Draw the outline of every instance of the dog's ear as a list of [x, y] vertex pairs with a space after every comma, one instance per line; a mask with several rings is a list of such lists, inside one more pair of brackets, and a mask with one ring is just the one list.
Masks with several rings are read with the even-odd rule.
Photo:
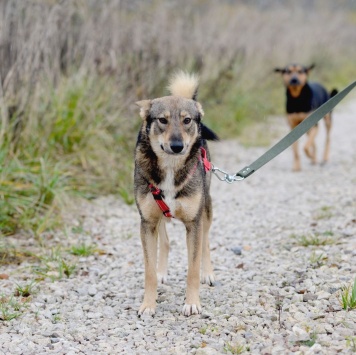
[[276, 68], [275, 67], [274, 72], [280, 73], [284, 73], [285, 69], [284, 71], [284, 67], [283, 69], [281, 68]]
[[313, 64], [312, 64], [308, 67], [306, 67], [306, 72], [309, 73], [315, 66], [314, 62]]
[[204, 112], [202, 106], [199, 102], [196, 102], [196, 106], [200, 115], [201, 119], [203, 118], [204, 114]]
[[136, 104], [137, 105], [140, 107], [140, 115], [142, 119], [144, 119], [146, 118], [151, 107], [151, 100], [140, 100], [142, 101], [137, 101]]

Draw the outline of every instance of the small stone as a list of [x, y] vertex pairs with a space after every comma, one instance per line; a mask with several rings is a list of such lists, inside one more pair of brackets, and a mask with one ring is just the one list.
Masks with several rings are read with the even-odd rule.
[[[207, 346], [205, 346], [205, 347], [197, 349], [196, 353], [194, 354], [199, 355], [217, 355], [221, 353], [217, 351], [217, 350], [211, 347]], [[186, 352], [183, 346], [182, 348], [183, 352], [175, 352], [175, 354], [181, 354], [186, 353]], [[181, 350], [180, 348], [179, 350]]]
[[231, 247], [231, 252], [232, 250], [234, 254], [237, 255], [242, 255], [242, 248], [240, 247], [233, 247], [232, 249]]
[[203, 319], [207, 319], [212, 318], [212, 314], [211, 314], [204, 312], [201, 314], [201, 318]]
[[320, 318], [325, 318], [325, 314], [312, 314], [311, 317], [313, 320], [322, 319]]
[[329, 299], [331, 295], [331, 294], [325, 291], [321, 291], [316, 294], [317, 295], [317, 299], [319, 300], [324, 299]]
[[250, 332], [245, 332], [244, 335], [245, 339], [249, 339], [253, 338], [253, 334]]
[[90, 319], [97, 319], [102, 317], [102, 314], [98, 312], [88, 312], [87, 316], [89, 320]]
[[304, 294], [303, 295], [303, 302], [306, 302], [310, 301], [315, 300], [319, 297], [315, 294], [310, 293], [306, 293]]
[[301, 294], [294, 294], [291, 300], [292, 304], [293, 303], [303, 302], [303, 296], [305, 295]]
[[308, 333], [303, 329], [296, 325], [294, 326], [293, 326], [292, 330], [297, 341], [305, 341], [310, 339], [310, 337]]
[[322, 346], [320, 344], [316, 343], [310, 348], [308, 353], [312, 354], [316, 354], [317, 353], [322, 352]]
[[93, 286], [89, 286], [88, 289], [88, 295], [93, 297], [94, 296], [96, 295], [97, 291], [97, 289]]
[[0, 275], [0, 279], [6, 280], [9, 279], [9, 275], [7, 274], [3, 274], [5, 273], [1, 274]]
[[340, 287], [329, 287], [328, 291], [330, 294], [334, 294], [336, 292], [340, 290]]
[[353, 235], [353, 231], [350, 229], [346, 229], [342, 231], [343, 236], [348, 237], [354, 236]]

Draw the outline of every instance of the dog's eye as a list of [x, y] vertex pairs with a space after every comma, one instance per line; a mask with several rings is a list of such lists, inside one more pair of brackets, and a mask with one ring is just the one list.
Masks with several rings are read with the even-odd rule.
[[161, 124], [167, 124], [168, 122], [166, 118], [160, 117], [162, 118], [158, 118], [158, 119]]
[[191, 118], [187, 117], [183, 120], [183, 123], [187, 125], [188, 124], [191, 122]]

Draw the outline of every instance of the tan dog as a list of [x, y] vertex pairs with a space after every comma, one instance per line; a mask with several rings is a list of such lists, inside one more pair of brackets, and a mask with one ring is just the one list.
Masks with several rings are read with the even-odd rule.
[[[290, 127], [293, 129], [306, 118], [309, 114], [327, 101], [338, 92], [335, 89], [329, 94], [323, 86], [317, 83], [308, 83], [308, 76], [314, 65], [307, 67], [297, 64], [291, 64], [283, 68], [275, 68], [275, 72], [282, 73], [284, 84], [286, 88], [286, 94], [287, 98], [286, 105], [287, 116]], [[305, 153], [311, 160], [312, 164], [316, 164], [316, 150], [315, 139], [318, 129], [317, 125], [309, 130], [308, 134], [308, 138], [304, 148]], [[331, 113], [328, 113], [324, 118], [326, 129], [326, 141], [323, 160], [324, 164], [329, 159], [330, 143]], [[297, 141], [293, 144], [294, 160], [293, 171], [300, 171], [301, 167]]]
[[[211, 173], [205, 171], [202, 159], [202, 152], [206, 152], [209, 157], [206, 139], [216, 140], [217, 136], [205, 126], [201, 122], [204, 113], [201, 105], [196, 101], [198, 81], [195, 76], [180, 72], [173, 77], [169, 87], [171, 96], [137, 102], [143, 122], [138, 138], [135, 154], [135, 173], [134, 182], [136, 203], [141, 217], [141, 238], [144, 256], [145, 270], [145, 290], [144, 299], [138, 313], [151, 315], [155, 313], [157, 294], [157, 281], [165, 283], [167, 279], [167, 271], [169, 244], [165, 224], [172, 216], [183, 222], [187, 232], [186, 236], [188, 252], [188, 272], [185, 304], [181, 313], [187, 316], [202, 313], [199, 295], [200, 270], [202, 266], [201, 281], [212, 285], [215, 279], [210, 259], [209, 238], [209, 230], [212, 219], [212, 206], [209, 192]], [[158, 268], [157, 267], [157, 246], [158, 234], [160, 242]]]

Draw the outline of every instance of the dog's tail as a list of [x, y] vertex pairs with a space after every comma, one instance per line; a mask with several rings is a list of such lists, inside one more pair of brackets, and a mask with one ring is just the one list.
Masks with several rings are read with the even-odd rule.
[[332, 90], [329, 95], [329, 98], [331, 98], [337, 94], [338, 92], [338, 90], [336, 89], [332, 89]]
[[202, 139], [214, 141], [219, 141], [219, 137], [209, 128], [203, 124], [201, 122], [201, 135]]
[[197, 75], [188, 73], [183, 71], [179, 71], [172, 76], [169, 83], [168, 89], [173, 96], [180, 96], [185, 98], [190, 99], [196, 100], [198, 91], [199, 80]]

